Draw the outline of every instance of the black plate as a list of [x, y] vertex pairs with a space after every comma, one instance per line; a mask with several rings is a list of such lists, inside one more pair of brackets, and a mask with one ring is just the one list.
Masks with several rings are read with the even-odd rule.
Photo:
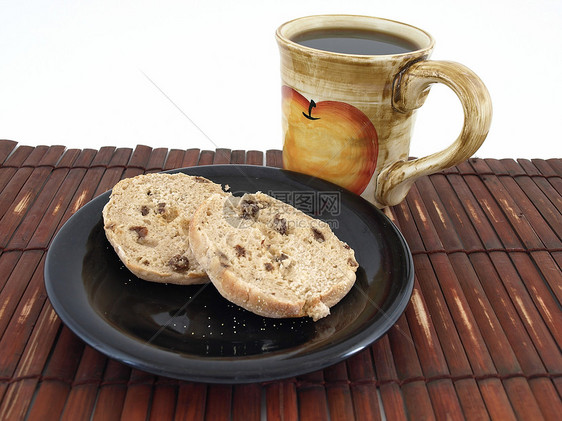
[[356, 284], [345, 298], [333, 308], [331, 315], [314, 323], [309, 318], [289, 319], [268, 319], [253, 314], [223, 299], [211, 284], [195, 286], [174, 286], [145, 282], [134, 277], [122, 264], [105, 238], [102, 220], [102, 208], [107, 203], [110, 191], [98, 196], [75, 213], [60, 230], [49, 249], [45, 266], [45, 282], [48, 295], [55, 310], [65, 324], [89, 345], [110, 357], [136, 368], [155, 374], [186, 380], [217, 383], [241, 383], [285, 378], [330, 366], [361, 350], [384, 335], [405, 309], [413, 289], [413, 266], [411, 254], [401, 234], [383, 213], [361, 198], [328, 182], [300, 174], [268, 167], [225, 165], [198, 167], [176, 170], [191, 175], [200, 175], [229, 187], [234, 194], [260, 191], [268, 193], [328, 222], [339, 237], [355, 250], [359, 266]]

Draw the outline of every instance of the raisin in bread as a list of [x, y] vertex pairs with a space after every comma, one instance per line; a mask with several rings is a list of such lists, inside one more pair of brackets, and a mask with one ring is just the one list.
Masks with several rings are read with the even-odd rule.
[[147, 281], [178, 284], [189, 284], [209, 282], [205, 272], [192, 253], [189, 245], [188, 230], [191, 219], [198, 206], [213, 194], [226, 195], [220, 186], [202, 177], [189, 176], [182, 173], [172, 174], [157, 173], [137, 176], [120, 181], [113, 189], [109, 201], [103, 209], [104, 228], [106, 236], [125, 266], [136, 276]]
[[331, 308], [346, 295], [355, 282], [358, 264], [350, 247], [338, 239], [326, 223], [311, 217], [289, 205], [262, 193], [246, 194], [241, 198], [221, 195], [212, 196], [196, 211], [189, 229], [190, 244], [196, 257], [221, 295], [232, 302], [250, 311], [263, 316], [277, 318], [311, 316], [315, 321], [328, 315]]

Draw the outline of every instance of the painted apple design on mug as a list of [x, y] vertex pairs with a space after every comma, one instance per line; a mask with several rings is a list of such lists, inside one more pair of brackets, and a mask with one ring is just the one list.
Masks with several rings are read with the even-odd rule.
[[282, 109], [286, 126], [283, 151], [283, 164], [286, 169], [316, 176], [337, 184], [359, 195], [365, 190], [375, 170], [378, 156], [378, 139], [376, 130], [369, 118], [360, 110], [347, 103], [335, 101], [322, 101], [317, 103], [308, 99], [290, 87], [282, 86]]

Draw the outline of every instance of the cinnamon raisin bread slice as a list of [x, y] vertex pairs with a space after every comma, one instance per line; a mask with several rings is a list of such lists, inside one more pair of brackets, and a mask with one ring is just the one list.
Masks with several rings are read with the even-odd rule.
[[355, 282], [358, 264], [355, 259], [353, 250], [345, 243], [339, 240], [327, 224], [311, 217], [293, 207], [263, 193], [245, 194], [242, 198], [220, 195], [213, 196], [200, 206], [194, 216], [189, 230], [190, 244], [195, 255], [220, 293], [228, 300], [250, 311], [263, 316], [276, 318], [310, 316], [315, 321], [328, 315], [331, 308], [346, 295]]
[[220, 186], [203, 177], [189, 176], [182, 173], [172, 174], [157, 173], [137, 176], [120, 181], [113, 189], [109, 201], [103, 209], [104, 228], [106, 236], [124, 265], [136, 276], [147, 281], [178, 284], [189, 284], [209, 282], [205, 272], [192, 253], [189, 244], [188, 231], [192, 216], [199, 205], [213, 194], [225, 195]]

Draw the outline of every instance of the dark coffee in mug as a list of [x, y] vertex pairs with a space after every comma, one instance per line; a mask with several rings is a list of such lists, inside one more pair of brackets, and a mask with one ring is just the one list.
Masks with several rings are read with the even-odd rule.
[[338, 53], [357, 55], [389, 55], [400, 54], [418, 50], [419, 46], [409, 40], [391, 34], [375, 31], [348, 29], [329, 29], [327, 30], [316, 30], [303, 33], [295, 36], [292, 41], [304, 46], [320, 50]]
[[[403, 200], [416, 179], [453, 166], [469, 158], [480, 146], [486, 137], [491, 122], [492, 108], [488, 91], [477, 75], [460, 63], [429, 60], [435, 42], [429, 33], [408, 24], [375, 17], [352, 15], [317, 15], [294, 19], [281, 25], [275, 34], [280, 50], [282, 107], [283, 168], [325, 179], [361, 196], [378, 207], [394, 206]], [[422, 106], [429, 92], [429, 86], [440, 82], [453, 90], [461, 102], [465, 117], [461, 133], [451, 145], [442, 150], [421, 158], [410, 160], [409, 148], [416, 110]]]

